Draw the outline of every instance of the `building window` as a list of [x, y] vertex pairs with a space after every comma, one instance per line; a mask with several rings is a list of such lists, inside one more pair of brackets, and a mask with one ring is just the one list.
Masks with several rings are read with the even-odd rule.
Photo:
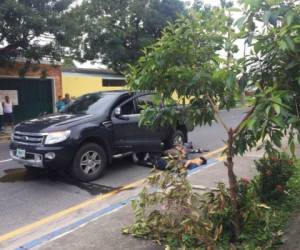
[[109, 86], [116, 87], [125, 86], [127, 84], [125, 80], [121, 80], [109, 79], [103, 79], [102, 81], [103, 87], [111, 87]]

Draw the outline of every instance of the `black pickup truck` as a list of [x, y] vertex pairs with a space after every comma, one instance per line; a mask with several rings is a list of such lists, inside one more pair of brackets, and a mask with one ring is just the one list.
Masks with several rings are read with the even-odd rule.
[[100, 177], [107, 165], [111, 163], [113, 158], [120, 157], [131, 153], [154, 152], [161, 151], [163, 147], [167, 148], [175, 144], [187, 142], [187, 126], [178, 123], [176, 127], [166, 126], [153, 129], [143, 126], [139, 126], [139, 120], [141, 108], [145, 103], [150, 104], [153, 99], [151, 93], [135, 93], [127, 91], [110, 91], [108, 92], [99, 92], [84, 95], [65, 108], [63, 112], [44, 116], [29, 120], [21, 123], [16, 126], [12, 135], [12, 140], [10, 146], [10, 154], [12, 159], [22, 164], [29, 170], [33, 170], [37, 168], [53, 169], [64, 168], [68, 168], [73, 176], [81, 181], [91, 181]]

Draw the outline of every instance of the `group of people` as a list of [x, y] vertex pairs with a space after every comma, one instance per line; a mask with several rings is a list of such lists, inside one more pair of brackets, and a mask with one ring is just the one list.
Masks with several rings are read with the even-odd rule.
[[13, 112], [13, 104], [9, 97], [10, 96], [5, 96], [4, 100], [0, 105], [0, 133], [3, 129], [3, 124], [7, 126], [11, 126], [12, 130], [14, 125]]
[[[14, 125], [13, 105], [12, 101], [11, 101], [9, 96], [5, 96], [4, 100], [1, 102], [0, 103], [0, 132], [3, 131], [4, 126], [11, 126], [11, 129], [13, 129]], [[72, 99], [71, 99], [69, 94], [67, 93], [66, 93], [64, 98], [61, 97], [63, 96], [59, 96], [56, 105], [57, 111], [62, 111], [66, 105], [67, 105], [72, 102]]]
[[58, 96], [58, 101], [56, 103], [56, 108], [58, 112], [63, 111], [63, 109], [64, 109], [66, 105], [70, 104], [72, 100], [70, 97], [70, 94], [66, 93], [64, 98], [61, 96], [62, 95]]

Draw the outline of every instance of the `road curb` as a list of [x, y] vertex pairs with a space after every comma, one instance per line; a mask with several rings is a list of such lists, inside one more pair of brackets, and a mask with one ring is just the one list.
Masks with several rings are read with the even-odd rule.
[[0, 143], [6, 143], [10, 141], [10, 135], [0, 135]]

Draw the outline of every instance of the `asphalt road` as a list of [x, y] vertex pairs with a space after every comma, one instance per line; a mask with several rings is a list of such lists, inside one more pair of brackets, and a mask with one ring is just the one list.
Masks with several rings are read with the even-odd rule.
[[[1, 143], [0, 149], [0, 235], [11, 231], [15, 229], [28, 224], [59, 211], [87, 200], [96, 195], [112, 191], [114, 189], [145, 177], [151, 169], [134, 165], [129, 161], [124, 159], [115, 161], [107, 170], [104, 176], [98, 180], [91, 183], [79, 183], [67, 176], [50, 176], [43, 173], [31, 174], [25, 171], [23, 167], [9, 160], [8, 145]], [[189, 134], [189, 139], [197, 147], [213, 150], [224, 146], [223, 141], [226, 137], [224, 129], [218, 124], [214, 123], [211, 127], [207, 126], [197, 128]], [[226, 123], [230, 126], [236, 125], [241, 119], [245, 110], [234, 110], [230, 112], [222, 112], [221, 114]]]

